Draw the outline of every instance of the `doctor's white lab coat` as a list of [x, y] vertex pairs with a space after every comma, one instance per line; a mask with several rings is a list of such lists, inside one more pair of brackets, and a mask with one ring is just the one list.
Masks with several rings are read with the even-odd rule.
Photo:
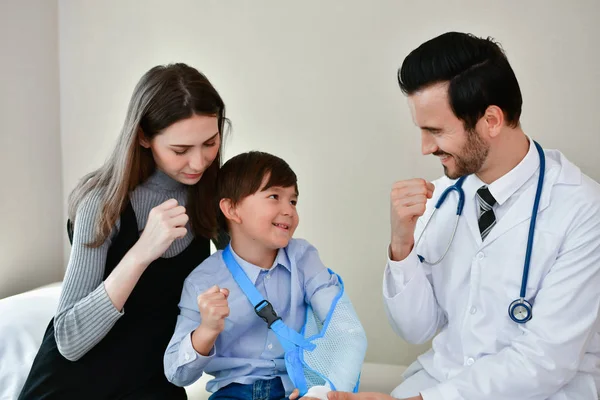
[[[432, 261], [437, 260], [446, 248], [454, 226], [457, 196], [453, 192], [435, 215], [419, 244], [406, 259], [399, 262], [389, 261], [384, 274], [383, 291], [387, 314], [394, 330], [409, 343], [422, 343], [434, 337], [432, 349], [417, 359], [423, 368], [440, 383], [421, 392], [425, 400], [456, 400], [503, 399], [543, 400], [548, 399], [579, 400], [596, 399], [600, 374], [600, 186], [584, 174], [558, 151], [546, 150], [546, 175], [538, 213], [530, 270], [527, 285], [526, 299], [533, 304], [532, 319], [523, 325], [509, 319], [508, 306], [519, 297], [529, 227], [539, 171], [539, 158], [534, 150], [538, 168], [518, 192], [516, 200], [499, 215], [497, 223], [483, 243], [478, 228], [476, 191], [483, 183], [475, 176], [469, 176], [464, 183], [466, 202], [454, 240], [446, 257], [440, 264], [432, 266], [419, 261], [417, 253]], [[434, 182], [434, 194], [417, 226], [415, 238], [419, 236], [441, 193], [455, 182], [444, 177]]]

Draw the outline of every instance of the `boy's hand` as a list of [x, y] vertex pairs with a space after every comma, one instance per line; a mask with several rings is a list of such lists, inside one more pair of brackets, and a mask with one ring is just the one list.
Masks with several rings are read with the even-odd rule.
[[296, 400], [300, 398], [302, 400], [319, 400], [319, 398], [312, 397], [308, 396], [299, 397], [299, 389], [294, 389], [294, 390], [290, 396], [289, 397], [290, 400]]
[[225, 318], [229, 316], [230, 312], [227, 299], [229, 294], [229, 290], [224, 288], [219, 288], [216, 284], [197, 297], [197, 302], [200, 314], [202, 319], [200, 327], [205, 330], [214, 332], [215, 333], [221, 333], [224, 329]]
[[294, 390], [290, 396], [289, 397], [290, 400], [296, 400], [300, 398], [300, 399], [303, 400], [319, 400], [312, 397], [306, 397], [306, 396], [299, 398], [299, 389], [294, 389]]
[[[335, 392], [330, 392], [328, 395], [328, 400], [396, 400], [389, 395], [382, 393], [359, 393]], [[422, 400], [422, 398], [419, 394], [419, 396], [409, 398], [403, 400]]]

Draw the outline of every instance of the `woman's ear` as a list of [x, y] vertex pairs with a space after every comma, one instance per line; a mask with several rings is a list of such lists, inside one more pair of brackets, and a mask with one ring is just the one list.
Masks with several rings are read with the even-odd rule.
[[219, 201], [219, 206], [221, 211], [225, 217], [229, 222], [234, 222], [239, 224], [242, 222], [237, 212], [237, 208], [231, 199], [227, 198], [224, 198]]
[[150, 149], [150, 142], [146, 137], [144, 133], [141, 128], [137, 131], [138, 140], [141, 146], [148, 149], [149, 147]]

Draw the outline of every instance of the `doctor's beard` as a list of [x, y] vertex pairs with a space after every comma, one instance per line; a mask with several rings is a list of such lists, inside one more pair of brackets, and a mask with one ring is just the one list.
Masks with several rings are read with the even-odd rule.
[[448, 155], [453, 158], [455, 166], [452, 170], [445, 165], [443, 166], [445, 175], [451, 179], [457, 179], [461, 177], [479, 172], [485, 161], [489, 152], [489, 146], [480, 136], [475, 130], [467, 130], [467, 139], [463, 148], [459, 154], [452, 154], [439, 150], [433, 153], [433, 155], [440, 156]]

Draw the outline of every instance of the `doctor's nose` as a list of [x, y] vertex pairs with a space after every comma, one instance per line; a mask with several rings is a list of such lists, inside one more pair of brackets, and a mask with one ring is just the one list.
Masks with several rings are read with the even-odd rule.
[[421, 137], [421, 142], [422, 154], [424, 155], [428, 155], [436, 152], [438, 149], [437, 145], [432, 137], [431, 133], [427, 132], [422, 132]]

